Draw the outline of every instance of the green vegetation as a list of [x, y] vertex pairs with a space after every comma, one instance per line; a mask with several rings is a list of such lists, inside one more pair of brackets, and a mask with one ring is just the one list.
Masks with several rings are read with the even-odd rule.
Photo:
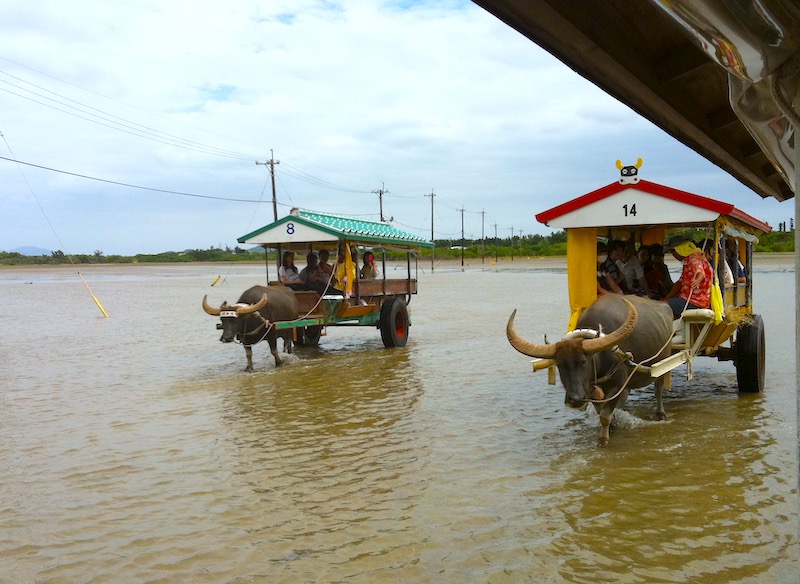
[[795, 252], [795, 235], [794, 231], [775, 231], [763, 235], [759, 238], [759, 242], [755, 248], [755, 252], [769, 252], [774, 253]]
[[[49, 255], [27, 256], [14, 252], [0, 252], [0, 265], [48, 265], [71, 264], [142, 263], [223, 262], [264, 262], [264, 251], [259, 248], [247, 250], [238, 247], [233, 247], [187, 250], [179, 252], [165, 252], [157, 254], [139, 254], [132, 256], [105, 255], [99, 250], [91, 254], [77, 254], [70, 257], [60, 250], [54, 251]], [[487, 238], [483, 244], [480, 240], [436, 240], [435, 255], [436, 259], [460, 259], [462, 255], [466, 258], [480, 258], [482, 252], [487, 257], [523, 257], [566, 256], [566, 236], [564, 230], [545, 235], [526, 235], [509, 238]], [[790, 253], [795, 252], [794, 231], [775, 231], [761, 237], [755, 252]], [[388, 252], [388, 258], [400, 260], [406, 256], [400, 252]], [[420, 252], [420, 258], [430, 258], [430, 250], [425, 249]], [[274, 251], [269, 251], [270, 262], [274, 262]]]
[[[170, 263], [234, 261], [243, 262], [264, 261], [264, 252], [260, 248], [256, 251], [245, 250], [237, 246], [232, 249], [228, 247], [222, 249], [213, 247], [207, 250], [188, 250], [180, 252], [165, 252], [157, 254], [138, 254], [133, 256], [105, 255], [100, 251], [96, 251], [92, 254], [77, 254], [68, 256], [61, 250], [54, 251], [49, 255], [27, 256], [14, 252], [0, 252], [0, 265], [49, 265], [72, 264], [139, 263]], [[271, 252], [270, 256], [275, 257]]]
[[[567, 236], [565, 231], [558, 231], [545, 236], [541, 235], [531, 235], [515, 236], [511, 238], [487, 238], [483, 244], [480, 240], [444, 240], [435, 240], [435, 258], [440, 259], [460, 259], [462, 255], [462, 246], [464, 258], [480, 258], [483, 250], [483, 255], [487, 257], [530, 257], [553, 256], [565, 256]], [[430, 258], [430, 250], [425, 249], [420, 252], [420, 258]]]

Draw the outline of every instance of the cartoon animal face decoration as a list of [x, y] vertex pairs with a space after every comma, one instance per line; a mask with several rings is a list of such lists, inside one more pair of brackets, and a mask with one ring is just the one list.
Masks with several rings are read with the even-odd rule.
[[620, 160], [616, 160], [616, 166], [620, 171], [620, 178], [619, 180], [620, 184], [637, 184], [640, 180], [638, 176], [638, 170], [643, 165], [643, 161], [641, 157], [638, 157], [636, 165], [624, 166]]

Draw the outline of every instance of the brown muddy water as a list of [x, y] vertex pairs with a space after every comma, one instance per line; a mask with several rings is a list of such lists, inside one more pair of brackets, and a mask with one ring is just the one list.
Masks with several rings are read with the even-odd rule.
[[768, 350], [766, 391], [760, 395], [738, 395], [733, 364], [699, 358], [691, 383], [681, 367], [665, 400], [669, 421], [653, 422], [653, 390], [635, 390], [606, 449], [597, 447], [597, 415], [566, 409], [561, 386], [553, 386], [504, 340], [505, 321], [516, 306], [518, 331], [530, 339], [557, 338], [567, 325], [566, 271], [556, 263], [519, 262], [420, 272], [420, 293], [411, 300], [411, 339], [405, 348], [386, 350], [375, 328], [330, 328], [319, 349], [300, 349], [278, 370], [262, 344], [254, 348], [256, 372], [246, 375], [242, 346], [220, 343], [214, 320], [200, 309], [204, 293], [215, 303], [235, 300], [246, 287], [264, 280], [262, 265], [90, 266], [81, 271], [111, 316], [103, 319], [73, 268], [0, 270], [0, 583], [290, 583], [297, 582], [778, 583], [799, 581], [798, 514], [794, 334], [794, 275], [791, 259], [761, 267], [756, 275], [756, 311], [764, 316]]

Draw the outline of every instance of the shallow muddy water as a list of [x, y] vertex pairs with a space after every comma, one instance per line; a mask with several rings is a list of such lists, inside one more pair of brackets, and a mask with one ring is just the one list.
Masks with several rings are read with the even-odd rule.
[[0, 351], [0, 582], [191, 582], [195, 583], [294, 582], [680, 582], [729, 583], [797, 582], [799, 558], [794, 340], [794, 273], [790, 261], [765, 266], [756, 273], [756, 310], [765, 320], [768, 352], [766, 392], [739, 396], [733, 364], [697, 359], [692, 382], [679, 367], [665, 401], [669, 421], [653, 422], [653, 390], [634, 390], [607, 448], [597, 448], [598, 421], [594, 413], [566, 409], [561, 386], [553, 386], [505, 341], [504, 325], [512, 308], [518, 308], [517, 331], [534, 340], [559, 337], [567, 323], [566, 272], [555, 263], [520, 262], [420, 272], [419, 294], [412, 299], [410, 342], [405, 348], [384, 350], [376, 328], [330, 328], [318, 349], [300, 348], [277, 370], [264, 344], [254, 347], [255, 373], [246, 374], [243, 348], [220, 343], [214, 320], [199, 307], [204, 294], [217, 304], [264, 280], [263, 267], [243, 265], [116, 266], [80, 268], [111, 317], [102, 318], [73, 268], [0, 269]]

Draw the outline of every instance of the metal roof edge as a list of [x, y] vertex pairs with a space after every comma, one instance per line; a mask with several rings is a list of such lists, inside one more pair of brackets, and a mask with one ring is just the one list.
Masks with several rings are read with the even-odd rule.
[[593, 204], [629, 188], [675, 201], [731, 217], [767, 233], [773, 229], [768, 224], [755, 218], [731, 204], [726, 202], [645, 180], [641, 180], [635, 184], [622, 184], [618, 181], [544, 211], [535, 216], [538, 221], [545, 224], [552, 220], [571, 212]]
[[297, 214], [291, 213], [278, 220], [242, 236], [236, 239], [240, 243], [244, 243], [249, 239], [266, 232], [289, 221], [294, 221], [314, 229], [347, 241], [371, 243], [381, 243], [404, 246], [432, 248], [435, 244], [418, 238], [409, 232], [408, 238], [391, 236], [393, 235], [382, 236], [378, 233], [370, 234], [349, 233], [335, 228], [315, 220], [307, 215], [314, 215], [352, 221], [359, 223], [387, 227], [399, 233], [407, 233], [381, 222], [369, 221], [359, 219], [344, 215], [298, 210]]

